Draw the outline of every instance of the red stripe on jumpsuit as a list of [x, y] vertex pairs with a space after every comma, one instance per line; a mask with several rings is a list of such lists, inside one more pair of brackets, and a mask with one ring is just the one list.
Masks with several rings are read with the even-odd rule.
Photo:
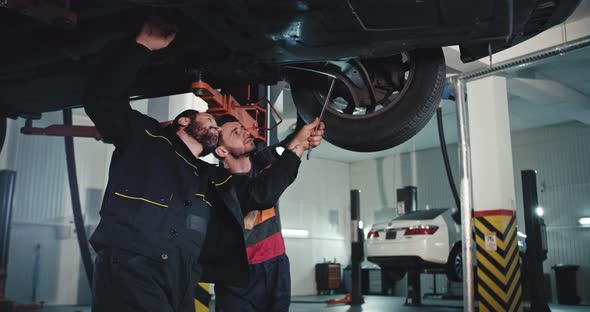
[[281, 255], [285, 253], [285, 246], [283, 238], [281, 232], [278, 232], [247, 248], [248, 260], [249, 264], [254, 264], [263, 262]]

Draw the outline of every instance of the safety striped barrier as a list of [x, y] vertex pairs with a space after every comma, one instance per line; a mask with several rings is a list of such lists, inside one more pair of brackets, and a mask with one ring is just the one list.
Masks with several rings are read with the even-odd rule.
[[474, 212], [475, 220], [477, 275], [477, 289], [480, 311], [488, 311], [492, 312], [505, 311], [509, 312], [518, 311], [523, 311], [520, 259], [516, 226], [515, 210], [492, 210], [490, 211], [478, 211]]
[[211, 295], [209, 293], [209, 283], [199, 283], [195, 290], [194, 299], [195, 297], [195, 311], [198, 312], [208, 312], [209, 310], [209, 304], [211, 299]]

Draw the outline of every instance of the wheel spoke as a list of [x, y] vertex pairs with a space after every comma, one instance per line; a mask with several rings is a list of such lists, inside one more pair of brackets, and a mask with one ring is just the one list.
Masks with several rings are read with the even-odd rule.
[[374, 87], [366, 68], [362, 63], [362, 62], [357, 59], [354, 59], [356, 66], [359, 70], [363, 79], [365, 86], [368, 90], [371, 101], [371, 106], [375, 106], [377, 103]]

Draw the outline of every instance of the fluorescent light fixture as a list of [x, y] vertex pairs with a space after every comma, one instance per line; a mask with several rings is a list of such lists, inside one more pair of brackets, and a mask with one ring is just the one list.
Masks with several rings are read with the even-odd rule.
[[517, 234], [519, 237], [526, 238], [527, 236], [527, 235], [518, 231], [517, 230]]
[[590, 226], [590, 217], [582, 217], [584, 218], [580, 218], [578, 222], [579, 222], [580, 225], [586, 226]]
[[300, 229], [282, 229], [281, 232], [284, 237], [307, 237], [309, 236], [309, 232], [308, 230]]
[[538, 206], [535, 210], [535, 212], [539, 217], [543, 217], [544, 213], [544, 209], [543, 208], [539, 206], [539, 208]]

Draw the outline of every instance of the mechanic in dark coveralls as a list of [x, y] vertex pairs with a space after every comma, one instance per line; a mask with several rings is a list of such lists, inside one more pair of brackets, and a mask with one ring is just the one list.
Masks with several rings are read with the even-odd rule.
[[[244, 216], [245, 234], [250, 276], [250, 281], [248, 287], [233, 287], [229, 284], [215, 283], [216, 303], [215, 307], [217, 312], [247, 311], [252, 312], [288, 312], [291, 297], [289, 260], [285, 252], [285, 245], [281, 232], [280, 216], [277, 207], [266, 208], [261, 206], [256, 207], [256, 203], [241, 202]], [[225, 115], [217, 118], [217, 122], [221, 129], [219, 133], [218, 146], [215, 150], [215, 155], [224, 162], [225, 166], [233, 175], [236, 188], [238, 194], [251, 192], [252, 187], [250, 182], [254, 176], [264, 175], [276, 165], [282, 154], [290, 150], [294, 152], [299, 156], [309, 146], [299, 145], [301, 141], [297, 136], [304, 135], [306, 131], [312, 132], [305, 143], [314, 147], [320, 145], [324, 127], [323, 123], [315, 130], [316, 126], [320, 123], [318, 118], [311, 123], [302, 127], [296, 134], [290, 136], [274, 148], [268, 148], [257, 152], [253, 137], [235, 117], [230, 115]], [[253, 210], [245, 207], [253, 207]]]
[[[147, 60], [150, 52], [168, 47], [175, 35], [165, 35], [158, 27], [145, 23], [139, 35], [122, 46], [101, 63], [95, 75], [90, 79], [84, 100], [86, 111], [105, 140], [115, 145], [109, 172], [109, 179], [101, 210], [101, 221], [89, 241], [97, 252], [93, 284], [93, 311], [189, 311], [194, 312], [194, 290], [201, 279], [238, 286], [248, 284], [248, 267], [243, 235], [243, 218], [236, 193], [232, 185], [232, 177], [227, 171], [204, 162], [196, 158], [211, 152], [216, 146], [219, 129], [211, 115], [189, 110], [178, 115], [170, 126], [163, 129], [157, 121], [130, 108], [127, 92], [140, 68]], [[281, 191], [269, 193], [278, 196], [296, 177], [300, 161], [296, 154], [290, 151], [282, 156], [278, 168], [265, 177], [264, 182]], [[265, 198], [263, 193], [262, 197], [244, 201], [263, 205], [278, 198]]]

